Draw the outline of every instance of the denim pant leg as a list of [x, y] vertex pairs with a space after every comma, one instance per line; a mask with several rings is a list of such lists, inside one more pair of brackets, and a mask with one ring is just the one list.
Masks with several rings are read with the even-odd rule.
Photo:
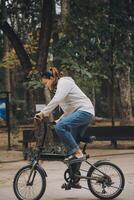
[[74, 137], [74, 138], [78, 145], [80, 144], [80, 137], [83, 136], [86, 130], [89, 125], [89, 121], [88, 123], [75, 128], [72, 128], [71, 132], [73, 137]]
[[[84, 124], [87, 128], [87, 123], [89, 123], [91, 116], [91, 114], [83, 111], [77, 111], [72, 113], [66, 117], [65, 117], [55, 125], [55, 129], [58, 136], [61, 140], [67, 149], [68, 150], [68, 154], [73, 154], [78, 148], [79, 150], [79, 145], [77, 143], [75, 139], [78, 131], [77, 131], [80, 126], [84, 126]], [[75, 129], [75, 131], [72, 130]]]

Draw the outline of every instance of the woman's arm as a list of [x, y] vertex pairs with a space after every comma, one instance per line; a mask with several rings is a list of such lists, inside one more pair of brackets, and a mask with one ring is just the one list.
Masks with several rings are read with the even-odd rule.
[[61, 78], [58, 83], [56, 92], [53, 98], [45, 108], [40, 111], [45, 115], [43, 116], [49, 116], [50, 113], [58, 106], [61, 101], [64, 101], [64, 99], [68, 94], [71, 89], [72, 86], [70, 81], [66, 80], [62, 78]]

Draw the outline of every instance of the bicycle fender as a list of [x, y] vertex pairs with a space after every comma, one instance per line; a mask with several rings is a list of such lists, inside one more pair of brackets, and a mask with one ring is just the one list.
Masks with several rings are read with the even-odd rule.
[[94, 166], [101, 163], [105, 162], [109, 162], [109, 160], [107, 159], [102, 159], [104, 160], [99, 160], [93, 164]]

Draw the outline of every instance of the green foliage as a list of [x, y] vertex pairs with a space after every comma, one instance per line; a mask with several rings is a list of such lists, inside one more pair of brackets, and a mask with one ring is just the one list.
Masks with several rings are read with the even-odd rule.
[[[37, 38], [34, 37], [33, 33], [29, 33], [28, 36], [26, 43], [25, 42], [24, 46], [31, 59], [31, 63], [33, 64], [34, 67], [36, 65], [37, 49]], [[12, 47], [6, 54], [3, 58], [0, 64], [0, 67], [4, 67], [13, 68], [20, 67], [20, 62], [18, 58], [14, 49]]]
[[44, 87], [42, 86], [41, 82], [40, 77], [38, 70], [37, 71], [35, 67], [33, 67], [31, 71], [30, 71], [28, 76], [27, 77], [27, 82], [26, 80], [23, 84], [25, 88], [32, 90], [37, 90]]
[[[63, 34], [61, 26], [59, 27], [58, 38], [58, 42], [54, 43], [52, 47], [51, 52], [54, 56], [54, 64], [63, 68], [66, 68], [70, 73], [76, 80], [79, 85], [82, 87], [88, 96], [93, 97], [95, 89], [96, 101], [97, 105], [102, 105], [98, 108], [103, 107], [106, 111], [109, 105], [109, 110], [111, 109], [108, 101], [108, 96], [110, 93], [106, 96], [103, 90], [101, 95], [102, 85], [108, 85], [104, 88], [107, 90], [111, 89], [113, 83], [112, 76], [112, 69], [115, 76], [120, 71], [131, 67], [131, 71], [133, 71], [133, 67], [134, 59], [133, 61], [134, 48], [133, 19], [133, 15], [134, 3], [131, 1], [122, 1], [116, 0], [108, 1], [74, 0], [70, 1], [71, 6], [70, 21], [70, 26], [67, 32]], [[118, 90], [118, 85], [115, 85], [115, 90]], [[133, 76], [131, 73], [131, 79], [134, 80]], [[118, 97], [117, 101], [120, 101]]]
[[71, 32], [67, 32], [66, 35], [61, 32], [59, 34], [59, 39], [57, 43], [53, 45], [52, 53], [55, 55], [54, 59], [54, 63], [59, 64], [66, 67], [77, 81], [82, 84], [80, 85], [85, 88], [83, 82], [88, 82], [91, 88], [94, 82], [95, 87], [99, 84], [100, 80], [107, 79], [109, 78], [110, 70], [108, 69], [109, 61], [109, 34], [108, 30], [109, 28], [107, 16], [108, 12], [104, 3], [93, 2], [89, 1], [71, 1]]
[[[70, 26], [67, 26], [68, 30], [64, 31], [60, 23], [61, 15], [55, 16], [53, 28], [53, 33], [57, 33], [57, 40], [52, 36], [51, 44], [49, 50], [49, 55], [53, 57], [54, 61], [53, 64], [57, 67], [67, 71], [76, 81], [85, 92], [89, 96], [96, 99], [96, 102], [99, 113], [105, 114], [100, 107], [105, 107], [107, 111], [109, 105], [107, 91], [111, 89], [112, 79], [112, 70], [114, 71], [114, 75], [116, 78], [117, 73], [129, 67], [131, 68], [131, 81], [134, 82], [134, 57], [133, 59], [134, 51], [134, 35], [133, 33], [134, 17], [133, 13], [134, 5], [133, 1], [128, 1], [112, 0], [108, 1], [104, 0], [70, 0], [70, 13], [69, 20]], [[41, 20], [40, 12], [41, 14], [41, 1], [30, 0], [26, 1], [14, 0], [6, 0], [6, 5], [8, 16], [10, 23], [20, 37], [24, 44], [33, 65], [32, 74], [29, 80], [24, 83], [24, 87], [34, 90], [41, 88], [41, 85], [36, 75], [37, 73], [36, 68], [38, 40], [38, 36]], [[15, 67], [21, 69], [19, 61], [13, 49], [10, 46], [10, 50], [0, 62], [0, 66], [8, 67], [12, 69]], [[0, 31], [0, 59], [3, 51], [3, 36]], [[51, 58], [48, 58], [48, 63], [52, 63]], [[2, 11], [0, 8], [0, 16], [2, 16]], [[61, 0], [55, 0], [60, 4]], [[117, 84], [114, 88], [118, 88]]]
[[20, 65], [20, 63], [18, 59], [14, 50], [15, 49], [11, 49], [10, 51], [6, 53], [6, 54], [3, 58], [1, 64], [0, 62], [0, 67], [11, 68], [15, 68], [15, 67]]
[[6, 6], [9, 19], [10, 19], [13, 28], [14, 27], [16, 31], [17, 28], [17, 31], [22, 40], [24, 41], [27, 39], [28, 35], [28, 33], [32, 32], [33, 34], [38, 28], [39, 24], [41, 20], [41, 15], [40, 17], [41, 9], [41, 3], [40, 1], [30, 0], [26, 1], [20, 0], [7, 0], [6, 3], [7, 6]]

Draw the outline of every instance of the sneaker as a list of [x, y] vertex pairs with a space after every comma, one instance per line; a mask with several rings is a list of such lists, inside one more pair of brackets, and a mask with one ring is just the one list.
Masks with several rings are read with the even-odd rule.
[[64, 162], [66, 162], [73, 159], [74, 157], [74, 155], [71, 155], [67, 157], [64, 159]]
[[78, 161], [79, 160], [83, 160], [84, 156], [83, 155], [79, 157], [74, 156], [76, 155], [72, 155], [64, 159], [64, 162], [68, 162], [77, 160]]

